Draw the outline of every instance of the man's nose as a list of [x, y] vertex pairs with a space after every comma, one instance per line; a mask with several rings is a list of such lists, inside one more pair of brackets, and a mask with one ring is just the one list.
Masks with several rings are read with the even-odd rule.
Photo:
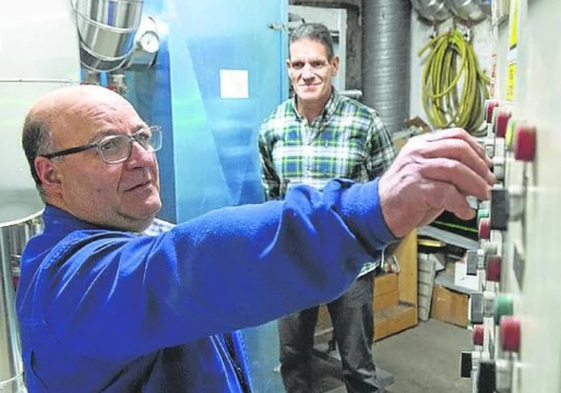
[[305, 65], [302, 70], [302, 78], [307, 80], [312, 79], [315, 77], [315, 74], [312, 69], [310, 65]]
[[145, 165], [151, 162], [153, 158], [155, 153], [142, 146], [138, 141], [134, 140], [133, 139], [131, 149], [131, 154], [127, 162], [131, 163], [134, 165]]

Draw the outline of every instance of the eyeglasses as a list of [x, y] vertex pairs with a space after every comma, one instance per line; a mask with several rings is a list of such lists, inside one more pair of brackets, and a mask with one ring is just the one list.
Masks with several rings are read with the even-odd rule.
[[132, 145], [133, 141], [138, 142], [147, 152], [154, 152], [159, 150], [162, 146], [162, 136], [161, 127], [156, 126], [144, 128], [131, 135], [116, 135], [108, 136], [96, 142], [89, 144], [75, 147], [47, 154], [40, 156], [50, 159], [57, 157], [69, 155], [96, 148], [99, 156], [105, 163], [112, 164], [120, 163], [126, 161], [130, 156], [132, 152]]

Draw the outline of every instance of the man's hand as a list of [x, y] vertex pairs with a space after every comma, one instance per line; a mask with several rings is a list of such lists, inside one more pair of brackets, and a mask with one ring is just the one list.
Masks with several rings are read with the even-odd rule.
[[379, 182], [380, 201], [384, 217], [389, 228], [396, 237], [403, 237], [415, 228], [430, 223], [446, 209], [462, 219], [471, 219], [475, 214], [466, 200], [466, 196], [474, 196], [483, 200], [490, 199], [490, 190], [495, 178], [490, 169], [491, 162], [485, 155], [484, 149], [463, 129], [450, 129], [412, 138], [403, 148], [393, 164], [381, 178]]

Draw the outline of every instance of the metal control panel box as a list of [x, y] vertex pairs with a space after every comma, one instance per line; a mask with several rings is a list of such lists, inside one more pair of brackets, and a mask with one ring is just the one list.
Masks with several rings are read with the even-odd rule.
[[474, 350], [462, 355], [462, 375], [473, 377], [472, 392], [509, 393], [561, 392], [561, 313], [557, 312], [561, 295], [559, 254], [561, 250], [561, 129], [558, 125], [560, 115], [558, 97], [561, 85], [561, 73], [557, 72], [556, 65], [561, 58], [561, 45], [554, 35], [561, 13], [561, 3], [555, 0], [510, 0], [508, 21], [495, 24], [495, 50], [498, 55], [495, 98], [487, 103], [488, 136], [482, 142], [493, 162], [497, 183], [493, 188], [491, 201], [479, 205], [479, 248], [470, 252], [468, 260], [468, 272], [479, 277], [479, 293], [472, 296], [469, 317], [473, 331]]

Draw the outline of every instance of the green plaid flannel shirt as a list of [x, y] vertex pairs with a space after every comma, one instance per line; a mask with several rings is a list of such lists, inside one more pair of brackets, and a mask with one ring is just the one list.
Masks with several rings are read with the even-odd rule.
[[[390, 165], [397, 154], [390, 135], [377, 114], [374, 110], [357, 101], [339, 94], [335, 90], [320, 116], [310, 123], [297, 110], [295, 97], [284, 102], [263, 122], [260, 129], [259, 142], [262, 170], [262, 182], [268, 200], [283, 199], [287, 191], [292, 187], [299, 184], [307, 184], [321, 191], [332, 178], [347, 178], [362, 183], [380, 176]], [[380, 260], [365, 264], [361, 272], [361, 276], [371, 271], [379, 264]]]

